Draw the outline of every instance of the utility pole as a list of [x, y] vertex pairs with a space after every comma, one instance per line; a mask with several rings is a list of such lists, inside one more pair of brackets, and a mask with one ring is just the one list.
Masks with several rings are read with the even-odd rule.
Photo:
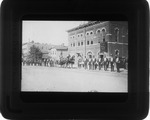
[[84, 28], [84, 33], [85, 45], [85, 58], [86, 56], [86, 25]]

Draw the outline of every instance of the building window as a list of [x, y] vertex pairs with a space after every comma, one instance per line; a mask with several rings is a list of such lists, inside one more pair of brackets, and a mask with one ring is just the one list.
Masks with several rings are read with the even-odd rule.
[[71, 46], [72, 48], [72, 43]]
[[119, 29], [117, 28], [115, 28], [115, 42], [119, 42]]
[[84, 34], [81, 34], [81, 38], [83, 35]]
[[105, 41], [106, 29], [103, 28], [102, 31], [102, 37], [104, 43]]
[[91, 35], [94, 33], [91, 31], [90, 34]]
[[89, 32], [87, 32], [86, 35], [89, 35]]
[[87, 45], [89, 45], [89, 41], [87, 41]]
[[79, 37], [80, 37], [79, 33], [78, 36]]
[[93, 44], [93, 41], [91, 41], [91, 44]]
[[73, 46], [75, 46], [75, 43], [73, 43]]
[[83, 42], [81, 42], [81, 45], [83, 45]]
[[96, 32], [97, 34], [101, 34], [99, 33], [101, 32], [99, 28]]
[[80, 46], [80, 42], [78, 42], [78, 46]]

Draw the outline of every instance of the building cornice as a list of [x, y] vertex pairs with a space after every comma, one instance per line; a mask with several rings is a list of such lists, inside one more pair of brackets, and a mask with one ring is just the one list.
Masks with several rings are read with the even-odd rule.
[[109, 45], [109, 43], [112, 44], [121, 44], [128, 45], [128, 43], [124, 43], [118, 42], [107, 42]]
[[77, 27], [67, 30], [67, 32], [71, 32], [74, 31], [87, 27], [97, 24], [102, 23], [107, 21], [92, 21], [85, 24], [81, 25], [80, 25]]

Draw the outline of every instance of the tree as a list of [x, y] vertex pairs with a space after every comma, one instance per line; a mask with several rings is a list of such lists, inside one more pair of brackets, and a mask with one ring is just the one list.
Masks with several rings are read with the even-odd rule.
[[31, 62], [36, 62], [42, 59], [42, 56], [43, 54], [39, 48], [34, 45], [33, 44], [30, 48], [28, 57]]

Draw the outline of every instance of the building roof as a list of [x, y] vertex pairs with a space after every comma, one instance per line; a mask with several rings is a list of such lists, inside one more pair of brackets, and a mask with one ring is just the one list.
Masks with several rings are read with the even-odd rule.
[[43, 58], [47, 58], [47, 59], [51, 57], [47, 54], [43, 54], [42, 57]]
[[56, 45], [52, 48], [54, 48], [58, 50], [68, 50], [68, 47], [66, 46], [60, 45]]
[[40, 51], [44, 54], [48, 54], [49, 52], [46, 50], [42, 50]]
[[67, 32], [71, 32], [76, 30], [84, 28], [92, 25], [104, 22], [105, 21], [89, 21], [88, 23], [81, 25], [78, 26], [74, 28], [67, 30]]

